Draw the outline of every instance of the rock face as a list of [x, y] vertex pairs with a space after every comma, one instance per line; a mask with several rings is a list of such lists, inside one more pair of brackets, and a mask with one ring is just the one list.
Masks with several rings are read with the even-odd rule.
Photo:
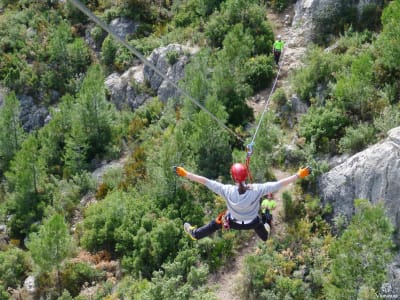
[[316, 31], [322, 28], [317, 28], [316, 21], [321, 15], [325, 17], [329, 16], [333, 16], [332, 23], [337, 22], [337, 18], [342, 16], [343, 12], [353, 8], [357, 11], [359, 18], [362, 13], [365, 6], [372, 5], [382, 6], [384, 1], [378, 0], [366, 0], [352, 1], [330, 0], [297, 0], [295, 7], [295, 14], [293, 20], [293, 26], [299, 26], [304, 28], [304, 39], [309, 42], [315, 38]]
[[106, 78], [105, 85], [109, 92], [111, 100], [116, 106], [119, 109], [125, 108], [127, 107], [133, 110], [137, 108], [145, 102], [150, 96], [139, 91], [138, 90], [138, 86], [144, 83], [143, 74], [143, 66], [134, 66], [120, 76], [118, 73], [113, 73]]
[[117, 18], [111, 21], [109, 25], [110, 27], [120, 38], [125, 39], [127, 35], [135, 33], [140, 23], [136, 23], [131, 20], [127, 18]]
[[[331, 203], [334, 215], [342, 214], [349, 219], [354, 212], [354, 200], [359, 198], [366, 199], [376, 204], [379, 201], [383, 201], [388, 216], [397, 230], [400, 228], [400, 126], [389, 131], [387, 139], [349, 158], [344, 162], [321, 176], [318, 185], [320, 195], [321, 199], [324, 204]], [[395, 237], [396, 242], [400, 242], [400, 231], [398, 230]]]
[[[174, 82], [178, 82], [184, 75], [184, 66], [188, 63], [190, 55], [197, 51], [194, 49], [177, 44], [171, 44], [167, 46], [155, 49], [150, 56], [148, 60], [170, 79]], [[152, 69], [146, 65], [144, 68], [144, 79], [149, 82], [151, 88], [155, 91], [157, 91], [157, 95], [161, 101], [165, 102], [171, 97], [175, 97], [179, 96], [179, 92]], [[177, 55], [174, 59], [171, 59], [172, 55], [171, 54]]]
[[44, 107], [40, 107], [35, 104], [33, 98], [30, 96], [22, 95], [17, 97], [20, 101], [20, 119], [23, 127], [25, 131], [29, 132], [35, 129], [41, 128], [45, 123], [46, 118], [49, 114], [48, 108]]
[[[127, 71], [121, 75], [114, 73], [107, 77], [105, 84], [109, 92], [112, 102], [120, 109], [128, 106], [133, 110], [142, 105], [145, 101], [152, 96], [142, 90], [143, 85], [148, 84], [161, 101], [166, 102], [169, 98], [178, 96], [179, 94], [173, 86], [172, 86], [152, 69], [150, 67], [141, 65], [132, 67]], [[196, 53], [195, 49], [176, 44], [171, 44], [165, 47], [161, 47], [154, 50], [148, 59], [156, 67], [164, 74], [174, 82], [178, 82], [184, 75], [184, 68], [189, 60], [191, 54]], [[174, 55], [169, 56], [170, 52]]]

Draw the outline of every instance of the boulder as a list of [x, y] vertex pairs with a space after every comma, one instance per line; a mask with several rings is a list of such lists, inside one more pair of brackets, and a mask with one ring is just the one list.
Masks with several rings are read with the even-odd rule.
[[[345, 13], [351, 9], [355, 9], [357, 11], [358, 17], [360, 17], [365, 6], [372, 5], [382, 6], [383, 1], [379, 0], [343, 1], [339, 0], [300, 0], [296, 2], [295, 9], [295, 13], [292, 24], [294, 27], [303, 27], [304, 39], [308, 42], [315, 40], [315, 34], [320, 30], [325, 28], [318, 28], [317, 20], [322, 17], [328, 22], [327, 24], [333, 23]], [[330, 22], [330, 17], [333, 22]]]
[[33, 98], [27, 95], [19, 95], [18, 98], [20, 102], [20, 120], [25, 131], [29, 132], [36, 129], [41, 128], [45, 123], [46, 118], [49, 114], [48, 108], [44, 107], [40, 107], [35, 104]]
[[354, 204], [354, 200], [359, 198], [366, 199], [374, 203], [383, 201], [388, 216], [397, 230], [396, 229], [395, 242], [400, 243], [400, 209], [400, 127], [396, 127], [388, 132], [388, 138], [381, 142], [363, 151], [352, 156], [320, 177], [318, 183], [318, 188], [320, 197], [323, 204], [330, 204], [333, 209], [333, 217], [340, 214], [350, 219], [355, 210]]
[[134, 110], [144, 103], [148, 99], [151, 97], [151, 96], [141, 92], [138, 89], [139, 86], [144, 83], [143, 74], [143, 66], [133, 66], [120, 76], [118, 73], [113, 73], [107, 77], [105, 81], [105, 85], [109, 93], [111, 102], [113, 102], [118, 109], [129, 108]]
[[[142, 86], [148, 84], [153, 91], [154, 91], [161, 101], [166, 102], [169, 98], [178, 97], [180, 93], [170, 83], [148, 66], [139, 65], [141, 66], [133, 66], [120, 76], [118, 73], [113, 73], [106, 78], [105, 84], [111, 99], [118, 109], [129, 107], [133, 110], [140, 106], [152, 96], [143, 91]], [[190, 55], [198, 50], [177, 44], [172, 44], [165, 47], [161, 47], [154, 50], [148, 59], [156, 67], [172, 81], [177, 83], [184, 75], [184, 66], [188, 63]], [[167, 56], [169, 52], [174, 52], [174, 58], [172, 59]]]
[[[167, 46], [154, 49], [148, 59], [151, 63], [153, 65], [164, 74], [172, 81], [176, 83], [184, 76], [184, 67], [189, 61], [190, 55], [195, 53], [198, 50], [177, 44], [171, 44]], [[166, 102], [170, 98], [179, 96], [179, 92], [161, 76], [156, 73], [153, 69], [146, 65], [143, 71], [144, 78], [149, 84], [152, 89], [157, 92], [157, 95], [161, 101]], [[177, 55], [176, 59], [172, 59], [167, 56], [172, 52]]]
[[119, 18], [117, 18], [111, 21], [109, 25], [110, 29], [122, 39], [125, 39], [128, 35], [133, 34], [134, 34], [139, 26], [139, 23], [135, 23], [135, 22], [127, 18], [123, 17]]

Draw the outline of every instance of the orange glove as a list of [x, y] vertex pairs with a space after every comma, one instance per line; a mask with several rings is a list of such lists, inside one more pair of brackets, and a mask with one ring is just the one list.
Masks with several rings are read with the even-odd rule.
[[187, 175], [187, 171], [182, 167], [180, 167], [174, 166], [174, 170], [177, 175], [182, 177], [186, 177]]
[[308, 166], [304, 168], [300, 168], [298, 172], [297, 171], [297, 175], [299, 178], [303, 178], [307, 176], [312, 173], [312, 168], [309, 166]]

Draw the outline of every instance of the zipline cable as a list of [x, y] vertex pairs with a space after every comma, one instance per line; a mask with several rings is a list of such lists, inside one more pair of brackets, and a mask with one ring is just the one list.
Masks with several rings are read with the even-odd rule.
[[254, 134], [250, 144], [251, 145], [253, 146], [254, 144], [255, 139], [258, 132], [263, 119], [264, 115], [268, 109], [268, 108], [272, 93], [274, 92], [276, 86], [280, 73], [282, 64], [283, 64], [284, 53], [285, 51], [283, 49], [281, 57], [281, 62], [279, 65], [278, 71], [276, 76], [272, 87], [268, 97], [265, 104], [264, 109], [260, 118]]
[[146, 59], [143, 55], [130, 45], [123, 39], [119, 36], [106, 24], [96, 16], [84, 5], [78, 0], [68, 0], [77, 8], [99, 26], [104, 30], [110, 34], [116, 40], [124, 46], [140, 59], [144, 64], [150, 68], [185, 96], [193, 103], [205, 112], [223, 128], [233, 135], [239, 140], [244, 143], [244, 140], [237, 134], [233, 130], [228, 127], [219, 119], [206, 108], [169, 78], [163, 73], [155, 66]]
[[249, 177], [252, 182], [253, 179], [250, 170], [250, 159], [253, 153], [254, 146], [254, 142], [262, 122], [263, 118], [265, 114], [268, 109], [269, 103], [273, 92], [274, 92], [280, 73], [281, 67], [283, 63], [284, 54], [285, 50], [282, 51], [281, 59], [279, 60], [282, 62], [278, 64], [278, 71], [276, 76], [272, 87], [268, 97], [265, 103], [264, 109], [260, 118], [254, 134], [251, 141], [246, 147], [246, 153], [247, 151], [246, 159], [245, 163], [248, 171]]

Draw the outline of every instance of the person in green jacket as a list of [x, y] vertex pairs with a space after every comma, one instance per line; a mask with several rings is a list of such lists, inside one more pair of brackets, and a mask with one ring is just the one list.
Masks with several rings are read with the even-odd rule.
[[278, 35], [276, 40], [273, 45], [273, 49], [274, 57], [276, 65], [280, 64], [279, 63], [279, 61], [282, 51], [283, 51], [284, 43], [281, 39], [281, 35]]
[[262, 216], [262, 220], [266, 227], [268, 232], [271, 227], [272, 227], [272, 223], [273, 217], [271, 211], [273, 211], [276, 207], [276, 202], [273, 198], [273, 194], [272, 193], [268, 193], [266, 197], [262, 202], [261, 204]]

